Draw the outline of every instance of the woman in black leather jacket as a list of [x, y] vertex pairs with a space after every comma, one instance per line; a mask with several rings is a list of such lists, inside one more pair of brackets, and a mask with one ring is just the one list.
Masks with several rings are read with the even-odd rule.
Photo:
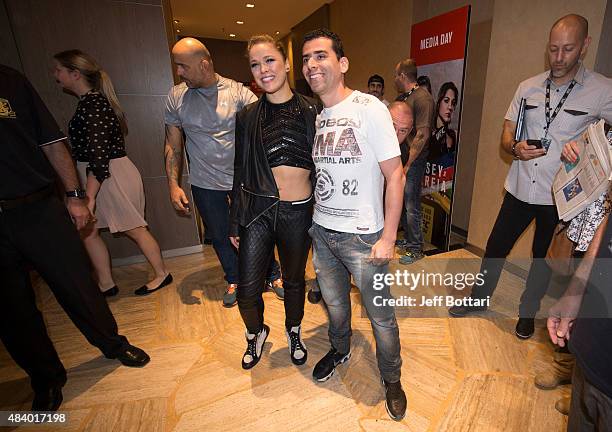
[[265, 93], [258, 102], [249, 105], [236, 115], [236, 150], [231, 212], [230, 240], [239, 250], [239, 281], [237, 295], [239, 309], [247, 330], [247, 348], [242, 360], [242, 368], [249, 369], [256, 365], [260, 358], [264, 343], [270, 330], [263, 320], [264, 304], [262, 296], [268, 264], [277, 245], [280, 260], [285, 294], [284, 301], [286, 318], [285, 325], [291, 360], [296, 365], [305, 364], [308, 353], [301, 337], [301, 323], [304, 312], [305, 284], [305, 267], [311, 242], [308, 232], [312, 220], [314, 164], [312, 158], [312, 146], [318, 109], [315, 101], [293, 92], [288, 83], [289, 66], [283, 46], [268, 35], [251, 37], [248, 46], [248, 56], [253, 77]]

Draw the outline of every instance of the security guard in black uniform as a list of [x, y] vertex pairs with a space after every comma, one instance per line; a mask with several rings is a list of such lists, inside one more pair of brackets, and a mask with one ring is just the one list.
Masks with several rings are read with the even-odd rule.
[[[117, 324], [105, 300], [91, 276], [90, 263], [77, 231], [87, 224], [92, 216], [87, 207], [71, 157], [66, 146], [66, 139], [37, 93], [25, 77], [13, 69], [0, 64], [0, 338], [16, 363], [29, 374], [35, 394], [32, 409], [38, 411], [57, 410], [62, 402], [62, 388], [66, 381], [66, 372], [47, 333], [43, 318], [35, 303], [35, 297], [26, 266], [32, 265], [47, 283], [65, 311], [91, 344], [99, 348], [105, 357], [117, 359], [126, 366], [141, 367], [149, 362], [149, 356], [142, 350], [129, 344], [126, 338], [118, 334]], [[61, 180], [67, 192], [66, 207], [53, 192], [56, 176]]]

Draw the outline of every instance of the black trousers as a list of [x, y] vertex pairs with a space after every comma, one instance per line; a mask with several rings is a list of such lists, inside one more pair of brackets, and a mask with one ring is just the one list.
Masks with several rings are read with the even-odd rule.
[[262, 297], [267, 270], [276, 244], [280, 260], [284, 290], [285, 324], [287, 328], [300, 325], [304, 312], [305, 290], [305, 268], [311, 243], [308, 231], [312, 223], [313, 197], [306, 202], [298, 203], [281, 201], [278, 205], [278, 209], [272, 208], [262, 215], [247, 227], [240, 227], [239, 269], [239, 280], [237, 297], [240, 313], [249, 333], [257, 333], [263, 328], [264, 303]]
[[497, 286], [505, 259], [521, 235], [534, 219], [536, 224], [534, 239], [532, 245], [532, 253], [533, 259], [529, 272], [525, 288], [520, 300], [519, 317], [533, 318], [539, 309], [541, 301], [547, 291], [551, 276], [551, 271], [544, 259], [552, 238], [558, 219], [555, 205], [538, 205], [525, 203], [506, 192], [502, 205], [491, 233], [488, 240], [480, 271], [485, 274], [485, 283], [481, 286], [474, 285], [472, 292], [472, 297], [483, 298], [492, 295]]
[[64, 205], [53, 195], [33, 203], [0, 212], [0, 331], [0, 338], [15, 362], [27, 372], [31, 379], [32, 386], [35, 390], [57, 385], [62, 386], [66, 381], [66, 372], [51, 341], [48, 336], [43, 318], [35, 303], [35, 296], [26, 265], [31, 264], [47, 283], [62, 307], [73, 322], [91, 344], [99, 348], [106, 357], [113, 358], [128, 345], [127, 339], [119, 335], [116, 322], [105, 300], [91, 276], [90, 262], [77, 232]]

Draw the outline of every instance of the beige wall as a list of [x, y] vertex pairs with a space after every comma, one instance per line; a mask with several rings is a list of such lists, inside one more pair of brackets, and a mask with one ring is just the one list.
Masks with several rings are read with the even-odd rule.
[[[515, 91], [520, 82], [545, 70], [545, 50], [549, 29], [556, 19], [568, 13], [580, 13], [588, 19], [593, 42], [585, 61], [586, 67], [592, 67], [597, 51], [602, 28], [602, 21], [606, 4], [606, 0], [570, 1], [548, 0], [539, 1], [517, 0], [512, 2], [496, 1], [494, 9], [480, 133], [480, 142], [477, 154], [476, 179], [474, 185], [469, 230], [468, 242], [483, 249], [495, 220], [503, 197], [503, 184], [511, 159], [501, 152], [499, 142], [504, 115]], [[533, 226], [522, 237], [510, 256], [529, 257], [533, 230]]]
[[215, 71], [219, 74], [239, 82], [251, 82], [252, 76], [248, 65], [248, 61], [245, 56], [247, 44], [245, 41], [240, 41], [226, 40], [207, 38], [199, 38], [206, 46], [210, 52], [213, 59]]
[[[178, 249], [200, 245], [194, 219], [177, 216], [169, 202], [163, 159], [164, 120], [163, 115], [166, 95], [173, 82], [161, 0], [114, 1], [106, 0], [6, 0], [7, 9], [24, 72], [38, 91], [64, 131], [75, 109], [76, 99], [61, 92], [50, 73], [53, 54], [66, 49], [79, 48], [93, 55], [111, 76], [121, 103], [127, 115], [130, 131], [126, 141], [126, 152], [142, 173], [146, 196], [146, 216], [152, 232], [157, 238], [163, 250]], [[123, 258], [141, 253], [129, 239], [106, 236], [113, 258]]]
[[351, 88], [367, 92], [367, 80], [371, 75], [376, 73], [384, 77], [385, 83], [385, 98], [391, 102], [397, 95], [393, 82], [394, 69], [399, 60], [408, 57], [410, 50], [410, 31], [412, 23], [412, 2], [404, 0], [336, 0], [330, 5], [330, 28], [342, 37], [345, 53], [350, 63], [346, 79], [347, 84]]
[[612, 77], [612, 2], [608, 2], [602, 26], [602, 31], [596, 57], [595, 70], [609, 77]]
[[293, 27], [291, 33], [285, 39], [287, 43], [291, 42], [292, 50], [292, 68], [293, 80], [296, 90], [301, 93], [307, 95], [312, 95], [310, 88], [306, 82], [302, 73], [302, 50], [303, 38], [306, 33], [319, 28], [330, 28], [330, 17], [329, 5], [325, 4], [315, 11], [309, 16]]

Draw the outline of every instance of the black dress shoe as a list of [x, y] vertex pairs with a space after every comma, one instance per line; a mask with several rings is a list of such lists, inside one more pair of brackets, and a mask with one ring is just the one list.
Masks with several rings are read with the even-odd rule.
[[129, 345], [126, 349], [119, 353], [115, 358], [120, 361], [124, 365], [130, 367], [142, 367], [149, 363], [150, 359], [147, 353], [143, 350], [135, 346]]
[[102, 292], [102, 294], [106, 297], [111, 297], [117, 295], [119, 291], [118, 287], [116, 285], [111, 288], [107, 290]]
[[145, 285], [136, 290], [135, 290], [134, 294], [139, 296], [143, 296], [148, 295], [172, 283], [173, 282], [173, 278], [171, 274], [169, 273], [161, 283], [155, 288], [149, 288]]
[[486, 311], [488, 307], [484, 306], [460, 305], [449, 307], [448, 312], [451, 317], [463, 317], [469, 314]]
[[63, 400], [62, 389], [59, 385], [55, 387], [52, 387], [42, 390], [35, 391], [35, 393], [32, 405], [32, 411], [57, 411], [59, 408]]
[[533, 336], [534, 332], [534, 318], [519, 318], [516, 326], [515, 333], [518, 338], [523, 339], [528, 339]]

